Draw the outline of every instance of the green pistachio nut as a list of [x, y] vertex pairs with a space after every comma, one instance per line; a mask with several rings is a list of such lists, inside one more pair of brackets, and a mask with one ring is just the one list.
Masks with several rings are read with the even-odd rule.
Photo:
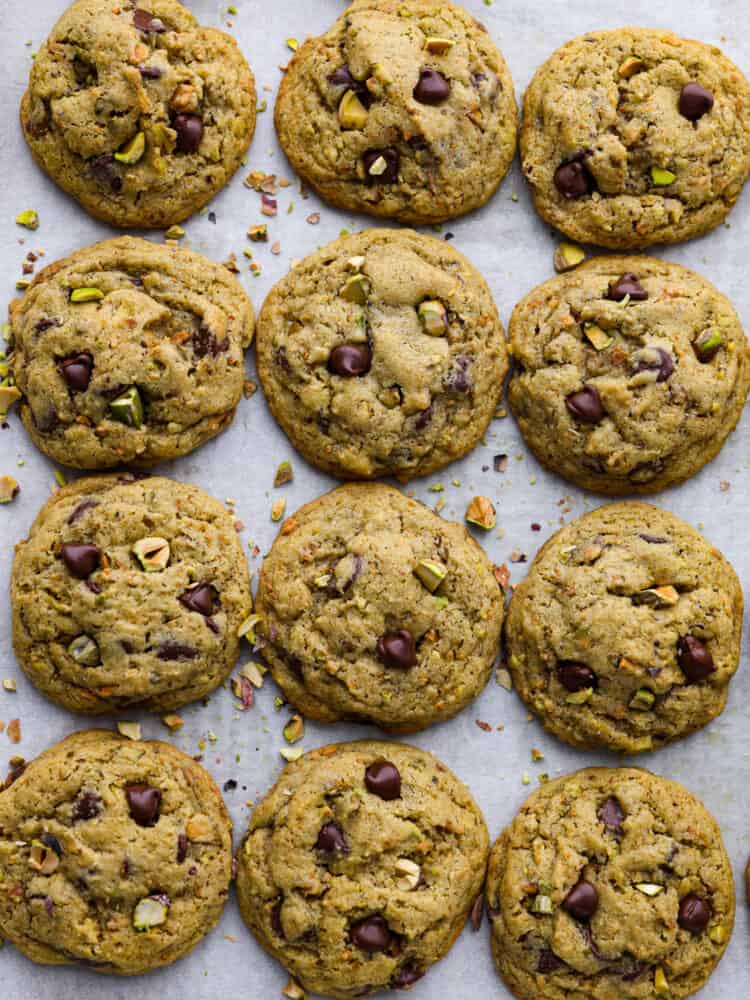
[[431, 593], [435, 592], [445, 579], [447, 575], [447, 569], [442, 563], [429, 560], [421, 560], [414, 569], [414, 573], [424, 585]]
[[367, 110], [353, 90], [348, 90], [342, 98], [338, 108], [338, 116], [341, 127], [346, 130], [360, 130], [364, 128], [367, 122], [368, 116]]
[[140, 900], [133, 911], [133, 925], [136, 931], [143, 932], [162, 924], [166, 921], [169, 905], [166, 897], [147, 897]]
[[357, 273], [348, 278], [341, 289], [340, 295], [346, 300], [359, 305], [365, 305], [367, 301], [369, 290], [369, 283], [363, 274]]
[[100, 662], [100, 654], [98, 646], [95, 641], [88, 636], [82, 634], [72, 640], [68, 647], [68, 652], [73, 659], [78, 663], [84, 666], [97, 666]]
[[655, 166], [652, 166], [650, 171], [652, 183], [656, 186], [661, 187], [669, 186], [674, 183], [677, 178], [673, 172], [667, 169]]
[[75, 304], [79, 304], [102, 300], [104, 297], [104, 293], [101, 289], [93, 287], [83, 287], [72, 290], [70, 297], [70, 301]]
[[651, 709], [655, 702], [656, 698], [653, 692], [646, 688], [640, 688], [635, 693], [631, 699], [629, 704], [631, 709], [642, 711], [647, 711]]
[[422, 325], [424, 332], [432, 336], [441, 336], [445, 334], [447, 330], [447, 312], [443, 304], [436, 300], [428, 300], [421, 303], [418, 309], [418, 315]]
[[160, 572], [167, 568], [170, 560], [170, 547], [167, 540], [158, 536], [140, 539], [133, 544], [132, 551], [142, 568], [147, 572]]
[[145, 133], [139, 132], [118, 151], [113, 155], [116, 161], [129, 165], [134, 165], [143, 157], [146, 146]]
[[109, 403], [110, 414], [113, 419], [130, 427], [139, 428], [144, 424], [144, 410], [142, 400], [137, 388], [132, 387]]

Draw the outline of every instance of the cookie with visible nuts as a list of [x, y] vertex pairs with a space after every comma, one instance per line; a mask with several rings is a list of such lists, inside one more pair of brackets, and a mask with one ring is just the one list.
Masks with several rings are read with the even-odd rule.
[[[158, 741], [135, 742], [103, 730], [90, 730], [69, 736], [33, 760], [0, 794], [0, 933], [34, 962], [57, 965], [79, 964], [101, 973], [136, 975], [170, 964], [190, 952], [218, 921], [227, 898], [232, 868], [231, 822], [221, 796], [210, 775], [190, 757], [170, 745]], [[189, 833], [197, 812], [204, 823], [199, 839]]]
[[306, 990], [344, 1000], [384, 988], [407, 989], [452, 948], [484, 883], [488, 841], [484, 820], [468, 789], [433, 755], [405, 744], [366, 741], [323, 746], [289, 765], [251, 816], [248, 834], [238, 854], [237, 894], [242, 916], [261, 945], [281, 962]]
[[604, 506], [570, 523], [550, 538], [537, 555], [526, 578], [514, 589], [505, 626], [506, 654], [517, 692], [553, 734], [576, 746], [632, 753], [651, 750], [703, 727], [724, 710], [730, 683], [739, 663], [743, 600], [739, 579], [726, 559], [687, 523], [668, 512], [643, 503], [623, 502]]
[[21, 105], [21, 121], [25, 138], [37, 163], [61, 188], [78, 200], [89, 213], [113, 225], [131, 228], [165, 228], [186, 219], [204, 205], [231, 179], [248, 149], [255, 129], [256, 99], [253, 76], [233, 37], [213, 28], [203, 28], [178, 0], [146, 0], [148, 10], [132, 0], [76, 0], [60, 18], [32, 64], [29, 86]]
[[239, 658], [239, 630], [252, 608], [247, 565], [232, 516], [224, 506], [196, 487], [158, 477], [137, 479], [131, 474], [80, 479], [55, 493], [38, 515], [27, 540], [17, 546], [12, 575], [13, 640], [17, 658], [30, 680], [48, 697], [71, 710], [88, 714], [112, 713], [130, 705], [165, 713], [211, 693], [226, 677]]
[[504, 60], [484, 27], [464, 10], [443, 0], [355, 0], [328, 32], [303, 44], [285, 71], [276, 105], [275, 120], [280, 142], [297, 173], [324, 198], [338, 207], [415, 224], [438, 223], [473, 210], [488, 201], [511, 165], [516, 147], [517, 111], [512, 81]]

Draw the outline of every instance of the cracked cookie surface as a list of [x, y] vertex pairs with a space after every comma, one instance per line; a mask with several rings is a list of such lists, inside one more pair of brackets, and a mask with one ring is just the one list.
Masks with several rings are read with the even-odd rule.
[[437, 961], [446, 954], [461, 931], [484, 880], [488, 843], [485, 821], [467, 788], [440, 762], [427, 752], [399, 743], [366, 741], [325, 746], [290, 764], [251, 816], [248, 834], [238, 854], [237, 893], [243, 918], [262, 946], [278, 959], [307, 990], [345, 1000], [389, 987], [402, 990], [411, 986]]
[[681, 785], [636, 768], [591, 768], [554, 780], [532, 794], [492, 848], [486, 889], [493, 955], [499, 972], [515, 996], [529, 1000], [644, 1000], [655, 996], [682, 1000], [702, 987], [721, 958], [733, 929], [735, 905], [732, 872], [718, 825], [702, 804]]
[[83, 478], [57, 492], [40, 511], [27, 539], [17, 546], [12, 575], [13, 638], [17, 659], [32, 682], [49, 698], [76, 712], [100, 714], [136, 704], [151, 711], [169, 711], [208, 694], [224, 680], [240, 655], [237, 630], [252, 608], [247, 564], [229, 511], [197, 487], [157, 477], [136, 480], [132, 475]]
[[343, 719], [372, 722], [389, 731], [410, 733], [455, 715], [485, 687], [497, 653], [504, 608], [502, 596], [486, 555], [461, 524], [444, 521], [426, 507], [386, 485], [350, 483], [307, 504], [285, 522], [261, 570], [256, 609], [261, 618], [262, 652], [286, 698], [306, 715], [327, 723]]
[[670, 513], [642, 503], [625, 502], [606, 505], [574, 521], [553, 536], [538, 553], [525, 580], [515, 588], [508, 612], [505, 635], [509, 664], [518, 693], [552, 733], [575, 746], [633, 752], [649, 750], [686, 735], [714, 719], [725, 707], [729, 684], [739, 664], [743, 601], [739, 580], [727, 560], [691, 526]]
[[231, 421], [242, 394], [245, 375], [244, 351], [253, 338], [254, 310], [238, 281], [222, 266], [188, 250], [124, 236], [90, 246], [43, 269], [22, 298], [11, 301], [10, 320], [15, 349], [11, 361], [16, 383], [24, 396], [20, 413], [33, 442], [46, 454], [63, 464], [85, 469], [105, 469], [121, 464], [148, 466], [186, 454], [222, 431]]
[[256, 99], [253, 75], [232, 37], [218, 30], [199, 26], [192, 14], [176, 0], [148, 0], [146, 10], [131, 0], [76, 0], [62, 16], [35, 58], [21, 109], [21, 122], [26, 140], [37, 163], [62, 189], [77, 199], [90, 214], [119, 227], [160, 228], [182, 221], [207, 203], [231, 178], [249, 147], [255, 127]]
[[704, 278], [685, 267], [645, 256], [597, 257], [569, 273], [552, 279], [537, 287], [515, 308], [509, 326], [510, 347], [515, 363], [508, 394], [510, 406], [527, 443], [545, 466], [587, 489], [613, 495], [656, 492], [689, 478], [716, 456], [741, 416], [750, 384], [750, 349], [738, 317], [729, 300]]
[[231, 822], [215, 782], [192, 758], [166, 743], [131, 741], [103, 729], [72, 734], [34, 760], [0, 794], [0, 932], [29, 958], [43, 964], [82, 964], [97, 972], [135, 975], [169, 964], [188, 953], [216, 925], [228, 895], [232, 864]]
[[416, 224], [441, 222], [479, 207], [489, 199], [510, 167], [516, 148], [517, 109], [509, 70], [485, 28], [463, 9], [437, 0], [355, 0], [328, 32], [303, 44], [285, 72], [277, 99], [275, 119], [280, 142], [295, 170], [325, 199], [338, 207]]
[[404, 230], [372, 229], [336, 240], [304, 259], [271, 291], [259, 316], [257, 342], [258, 370], [271, 411], [289, 437], [307, 459], [330, 473], [347, 478], [368, 478], [392, 474], [403, 480], [434, 471], [470, 451], [484, 434], [500, 397], [508, 359], [502, 326], [486, 282], [465, 257], [443, 241]]
[[520, 145], [523, 170], [529, 183], [536, 208], [543, 219], [574, 239], [614, 249], [640, 249], [656, 243], [674, 243], [700, 235], [718, 226], [732, 209], [750, 172], [750, 84], [738, 68], [715, 47], [683, 38], [667, 31], [630, 27], [586, 34], [565, 44], [537, 71], [525, 95]]

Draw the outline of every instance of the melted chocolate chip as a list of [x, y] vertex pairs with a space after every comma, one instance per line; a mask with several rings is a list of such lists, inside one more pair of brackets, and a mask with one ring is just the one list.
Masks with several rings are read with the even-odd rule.
[[99, 156], [91, 162], [91, 169], [96, 178], [101, 182], [106, 184], [116, 193], [122, 189], [123, 181], [118, 171], [116, 162], [112, 153], [107, 153]]
[[67, 568], [72, 575], [80, 579], [85, 579], [99, 567], [101, 559], [101, 551], [96, 545], [90, 544], [64, 543], [61, 548], [61, 556]]
[[371, 369], [372, 353], [368, 345], [364, 344], [345, 344], [335, 347], [330, 353], [327, 366], [331, 373], [344, 377], [355, 377], [364, 375]]
[[460, 394], [466, 394], [471, 392], [473, 388], [473, 383], [468, 371], [472, 364], [472, 360], [469, 356], [461, 355], [456, 358], [456, 363], [453, 369], [444, 379], [444, 385], [448, 391]]
[[586, 385], [580, 390], [566, 396], [565, 401], [568, 410], [578, 422], [590, 424], [598, 424], [605, 417], [605, 411], [598, 391], [592, 386]]
[[369, 108], [373, 100], [373, 96], [367, 88], [365, 81], [357, 80], [352, 74], [348, 65], [343, 65], [328, 76], [328, 81], [336, 91], [339, 98], [349, 89], [354, 92], [364, 107]]
[[696, 683], [703, 681], [716, 670], [712, 655], [704, 643], [695, 637], [690, 635], [679, 637], [677, 644], [677, 660], [681, 670], [689, 682]]
[[143, 79], [159, 79], [162, 75], [162, 71], [159, 67], [155, 66], [139, 65], [139, 73]]
[[157, 656], [160, 660], [165, 661], [195, 659], [198, 655], [198, 651], [192, 646], [174, 641], [165, 641], [158, 646]]
[[391, 942], [392, 936], [386, 920], [380, 915], [372, 915], [352, 925], [350, 932], [352, 943], [364, 951], [371, 953], [384, 951]]
[[645, 541], [650, 544], [664, 544], [668, 543], [668, 539], [660, 536], [656, 536], [648, 533], [640, 533], [639, 537]]
[[82, 821], [86, 821], [94, 818], [99, 815], [102, 810], [102, 801], [99, 795], [92, 791], [83, 791], [78, 797], [73, 805], [72, 818], [73, 822]]
[[608, 797], [601, 806], [597, 814], [599, 819], [608, 831], [618, 834], [622, 833], [622, 824], [625, 818], [625, 814], [620, 804], [617, 799], [613, 797]]
[[79, 503], [67, 519], [67, 524], [71, 525], [77, 522], [89, 510], [98, 506], [98, 501], [92, 499], [88, 499]]
[[630, 272], [624, 274], [618, 279], [610, 284], [607, 297], [612, 300], [620, 302], [627, 296], [633, 301], [644, 301], [648, 299], [648, 292], [640, 283], [636, 275]]
[[217, 593], [214, 587], [207, 583], [201, 582], [185, 591], [178, 599], [183, 606], [190, 610], [198, 613], [207, 617], [211, 616], [214, 612]]
[[322, 826], [318, 834], [315, 846], [319, 850], [326, 853], [349, 853], [349, 847], [346, 838], [342, 829], [335, 821], [329, 821]]
[[[371, 184], [391, 184], [397, 182], [400, 159], [399, 151], [393, 147], [386, 147], [381, 149], [372, 148], [365, 151], [362, 156], [367, 182]], [[382, 165], [377, 163], [381, 158], [384, 162], [384, 169], [379, 169]], [[377, 164], [375, 173], [370, 171]]]
[[592, 154], [590, 150], [582, 150], [558, 166], [554, 175], [554, 182], [557, 189], [565, 198], [571, 200], [583, 197], [591, 193], [594, 188], [594, 181], [585, 164], [586, 158]]
[[564, 963], [559, 959], [551, 949], [545, 949], [540, 950], [537, 966], [537, 972], [544, 974], [548, 974], [562, 967]]
[[598, 892], [594, 885], [585, 880], [580, 880], [568, 893], [562, 903], [562, 907], [574, 918], [581, 921], [589, 920], [597, 910], [599, 901]]
[[194, 332], [190, 340], [191, 345], [196, 356], [201, 359], [209, 355], [215, 357], [229, 349], [229, 342], [228, 338], [218, 341], [215, 334], [205, 326], [201, 326], [198, 330]]
[[407, 669], [415, 665], [417, 661], [416, 644], [413, 634], [404, 628], [397, 631], [384, 634], [377, 641], [376, 647], [378, 656], [383, 664], [388, 667], [400, 669]]
[[133, 25], [140, 31], [147, 33], [162, 33], [166, 31], [166, 27], [161, 19], [157, 17], [150, 12], [142, 8], [138, 8], [134, 11], [133, 18]]
[[401, 797], [401, 776], [396, 766], [388, 761], [382, 759], [376, 761], [367, 767], [365, 774], [365, 785], [369, 791], [387, 802]]
[[430, 423], [432, 419], [432, 408], [431, 406], [420, 412], [415, 421], [415, 425], [418, 430], [424, 430]]
[[681, 900], [678, 913], [678, 922], [680, 926], [695, 935], [702, 933], [707, 926], [711, 915], [711, 910], [707, 901], [692, 892]]
[[60, 321], [46, 318], [39, 321], [34, 328], [36, 332], [41, 333], [46, 331], [51, 328], [60, 326], [61, 325]]
[[594, 671], [584, 664], [575, 662], [566, 662], [560, 664], [557, 669], [558, 680], [569, 692], [576, 692], [587, 689], [596, 689], [598, 685], [598, 680]]
[[80, 392], [84, 391], [89, 387], [93, 365], [93, 357], [88, 351], [67, 357], [60, 362], [59, 370], [69, 388], [73, 391]]
[[675, 368], [674, 361], [670, 353], [662, 348], [658, 347], [653, 349], [658, 357], [653, 360], [640, 359], [635, 366], [636, 373], [648, 370], [658, 372], [656, 382], [662, 382], [667, 381], [673, 373]]
[[180, 833], [178, 836], [176, 857], [177, 863], [181, 864], [185, 861], [188, 850], [188, 839], [186, 833]]
[[391, 981], [391, 989], [409, 989], [424, 976], [424, 972], [416, 967], [410, 961], [401, 966], [396, 974]]
[[691, 81], [682, 88], [678, 103], [678, 108], [681, 115], [692, 122], [696, 121], [711, 110], [715, 104], [713, 94], [695, 81]]
[[162, 795], [161, 790], [143, 783], [126, 786], [125, 791], [131, 817], [140, 827], [152, 827], [158, 821]]
[[441, 73], [434, 69], [425, 67], [420, 72], [419, 80], [414, 89], [413, 94], [414, 99], [423, 104], [430, 105], [436, 105], [441, 103], [450, 96], [450, 83]]
[[189, 114], [179, 114], [173, 119], [172, 126], [177, 133], [176, 148], [181, 153], [194, 153], [198, 150], [203, 136], [204, 128], [202, 119], [195, 115]]

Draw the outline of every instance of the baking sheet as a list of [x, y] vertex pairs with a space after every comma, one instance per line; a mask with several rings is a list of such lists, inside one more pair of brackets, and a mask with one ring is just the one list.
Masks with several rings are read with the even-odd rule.
[[[294, 178], [273, 135], [272, 109], [281, 67], [291, 56], [284, 39], [323, 31], [344, 8], [340, 0], [236, 0], [236, 16], [212, 0], [189, 0], [188, 5], [203, 23], [230, 26], [256, 74], [260, 100], [267, 100], [246, 167], [211, 204], [215, 225], [205, 213], [187, 222], [183, 244], [219, 261], [236, 252], [242, 268], [241, 280], [257, 308], [290, 263], [340, 233], [375, 223], [334, 210], [312, 196], [303, 200], [296, 185], [280, 191], [278, 218], [262, 218], [259, 195], [243, 186], [242, 178], [251, 168]], [[0, 157], [0, 289], [10, 299], [26, 252], [44, 250], [46, 262], [116, 233], [87, 216], [33, 165], [16, 118], [32, 55], [66, 5], [65, 0], [0, 0]], [[88, 1000], [104, 991], [111, 1000], [257, 999], [278, 997], [288, 977], [245, 930], [232, 896], [218, 927], [191, 955], [169, 968], [134, 980], [101, 977], [85, 969], [36, 967], [7, 945], [0, 955], [3, 994], [27, 999]], [[710, 0], [699, 5], [673, 0], [631, 0], [625, 11], [618, 0], [463, 1], [486, 25], [508, 60], [519, 98], [535, 69], [562, 42], [587, 30], [633, 24], [668, 28], [721, 46], [746, 72], [750, 72], [750, 0]], [[484, 812], [493, 840], [544, 773], [555, 776], [586, 765], [619, 763], [612, 755], [574, 751], [546, 734], [527, 714], [519, 699], [493, 682], [458, 718], [411, 738], [412, 742], [437, 754], [469, 785]], [[682, 782], [703, 800], [720, 822], [733, 865], [739, 901], [737, 926], [726, 956], [701, 995], [707, 999], [750, 997], [747, 908], [744, 903], [744, 868], [750, 849], [750, 758], [748, 634], [743, 643], [743, 664], [732, 685], [728, 707], [719, 720], [694, 736], [659, 752], [630, 760]], [[561, 524], [602, 502], [542, 470], [527, 450], [510, 418], [493, 422], [485, 444], [438, 475], [411, 484], [414, 494], [432, 505], [440, 495], [447, 500], [442, 516], [461, 519], [470, 497], [479, 492], [495, 501], [504, 538], [493, 532], [479, 539], [494, 562], [509, 564], [512, 583], [521, 579], [527, 566], [510, 562], [513, 552], [529, 556]], [[274, 472], [281, 460], [293, 460], [295, 481], [283, 489], [288, 513], [337, 484], [306, 464], [272, 421], [260, 391], [241, 404], [233, 426], [217, 440], [158, 471], [199, 485], [220, 499], [235, 498], [244, 541], [266, 552], [277, 531], [270, 519]], [[186, 725], [172, 736], [157, 718], [130, 712], [120, 717], [141, 721], [144, 737], [166, 739], [193, 755], [205, 739], [204, 763], [220, 786], [234, 778], [239, 787], [224, 794], [235, 824], [235, 843], [243, 834], [249, 810], [245, 802], [262, 796], [281, 772], [282, 727], [289, 713], [274, 711], [275, 685], [268, 679], [251, 711], [241, 714], [227, 689], [180, 712]], [[517, 164], [486, 208], [443, 227], [487, 277], [506, 326], [513, 304], [551, 274], [556, 238], [535, 216]], [[750, 587], [749, 470], [750, 419], [746, 418], [715, 461], [687, 484], [659, 495], [655, 501], [701, 528], [728, 556]], [[0, 601], [0, 676], [17, 679], [18, 693], [0, 692], [0, 720], [21, 719], [22, 741], [17, 747], [0, 735], [0, 767], [16, 752], [29, 759], [73, 730], [97, 724], [49, 704], [24, 678], [12, 654], [9, 601]], [[23, 537], [54, 484], [55, 466], [34, 449], [14, 415], [0, 435], [0, 472], [15, 475], [23, 491], [15, 503], [0, 508], [0, 581], [7, 587], [14, 544]], [[750, 326], [750, 283], [746, 261], [750, 244], [750, 192], [746, 192], [725, 226], [705, 238], [664, 250], [662, 256], [700, 270], [733, 300], [746, 326]], [[446, 997], [509, 996], [492, 968], [485, 924], [478, 935], [467, 929], [449, 955], [410, 993], [416, 1000]], [[308, 749], [334, 741], [380, 735], [376, 730], [346, 725], [328, 727], [307, 723], [302, 747]], [[42, 225], [32, 234], [13, 225], [16, 214], [27, 207], [38, 210]], [[245, 229], [262, 221], [269, 222], [269, 244], [248, 244]], [[263, 273], [251, 276], [241, 250], [252, 245]], [[510, 456], [505, 474], [492, 472], [492, 455], [501, 452]], [[544, 761], [531, 762], [531, 747], [544, 751]], [[439, 481], [446, 485], [442, 495], [428, 490]], [[492, 732], [480, 730], [475, 720], [490, 722]], [[305, 220], [320, 211], [318, 225]], [[278, 239], [280, 255], [269, 252]]]

